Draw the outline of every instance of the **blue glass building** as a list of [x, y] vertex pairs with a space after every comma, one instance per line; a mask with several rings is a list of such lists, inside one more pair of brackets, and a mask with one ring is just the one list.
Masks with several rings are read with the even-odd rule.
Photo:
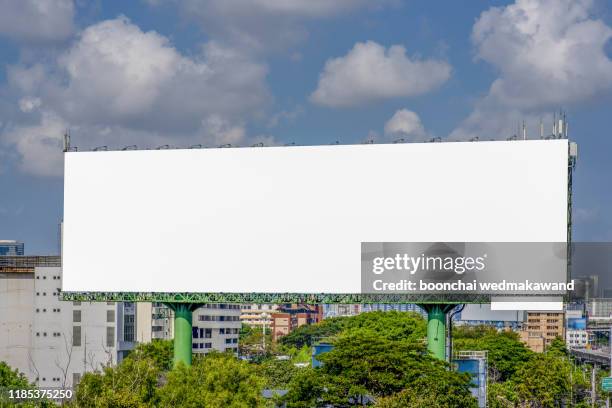
[[11, 240], [0, 240], [0, 256], [24, 256], [24, 244], [25, 243]]

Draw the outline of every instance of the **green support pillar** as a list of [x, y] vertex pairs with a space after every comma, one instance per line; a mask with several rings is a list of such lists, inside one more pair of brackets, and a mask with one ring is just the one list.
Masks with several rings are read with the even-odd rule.
[[456, 305], [454, 304], [420, 304], [419, 306], [426, 311], [428, 315], [427, 334], [427, 346], [430, 353], [439, 360], [446, 360], [446, 319], [447, 313], [451, 311]]
[[174, 365], [175, 367], [181, 362], [187, 366], [191, 366], [192, 360], [192, 312], [200, 306], [199, 304], [183, 303], [166, 303], [166, 305], [174, 311]]

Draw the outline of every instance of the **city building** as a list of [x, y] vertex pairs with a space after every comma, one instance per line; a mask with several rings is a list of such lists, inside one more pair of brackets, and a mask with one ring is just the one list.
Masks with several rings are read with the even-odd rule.
[[241, 313], [240, 318], [241, 322], [250, 326], [259, 327], [263, 326], [265, 324], [267, 328], [271, 323], [271, 313], [272, 313], [278, 310], [278, 305], [274, 304], [245, 304], [241, 306]]
[[115, 364], [117, 360], [116, 337], [116, 303], [88, 303], [60, 301], [59, 296], [61, 285], [61, 258], [57, 256], [1, 256], [0, 261], [0, 359], [21, 372], [32, 382], [43, 388], [69, 388], [78, 382], [84, 372], [99, 370], [104, 366]]
[[323, 308], [319, 305], [309, 305], [287, 304], [279, 306], [278, 310], [271, 314], [271, 318], [272, 340], [276, 342], [279, 338], [288, 334], [297, 328], [304, 325], [319, 323], [323, 318]]
[[454, 321], [455, 325], [473, 325], [471, 326], [485, 325], [495, 327], [499, 329], [507, 329], [518, 330], [523, 324], [524, 316], [524, 312], [520, 311], [496, 310], [491, 310], [491, 304], [466, 304], [462, 311], [455, 316]]
[[24, 256], [24, 243], [19, 241], [11, 240], [0, 240], [0, 256]]
[[593, 298], [586, 301], [586, 311], [588, 324], [588, 328], [597, 329], [609, 328], [612, 324], [612, 298]]
[[193, 353], [207, 353], [213, 350], [224, 352], [227, 351], [238, 353], [238, 343], [241, 326], [241, 309], [239, 304], [206, 304], [193, 312], [193, 322], [192, 326], [193, 348]]
[[375, 303], [372, 304], [366, 304], [362, 305], [361, 310], [362, 312], [385, 311], [411, 312], [415, 312], [421, 314], [424, 318], [428, 314], [421, 308], [415, 304], [401, 303], [397, 304]]
[[586, 330], [582, 330], [568, 329], [566, 336], [566, 344], [568, 348], [586, 348], [590, 343], [590, 333]]
[[358, 304], [322, 304], [323, 314], [323, 318], [326, 319], [326, 318], [339, 317], [354, 316], [360, 314], [362, 311], [362, 305]]
[[563, 339], [565, 338], [565, 325], [564, 312], [556, 311], [525, 311], [525, 321], [520, 332], [521, 340], [530, 348], [534, 351], [539, 352], [544, 351], [549, 344], [557, 337]]

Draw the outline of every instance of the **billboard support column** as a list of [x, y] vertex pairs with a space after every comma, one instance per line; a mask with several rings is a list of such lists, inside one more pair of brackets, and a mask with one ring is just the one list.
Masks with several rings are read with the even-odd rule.
[[427, 347], [429, 352], [438, 359], [442, 360], [446, 360], [446, 320], [447, 313], [451, 311], [456, 305], [454, 304], [420, 304], [419, 306], [428, 313], [427, 334]]
[[174, 311], [174, 355], [173, 359], [175, 367], [181, 362], [187, 366], [191, 366], [192, 360], [192, 312], [200, 306], [200, 304], [182, 303], [166, 303], [167, 306]]

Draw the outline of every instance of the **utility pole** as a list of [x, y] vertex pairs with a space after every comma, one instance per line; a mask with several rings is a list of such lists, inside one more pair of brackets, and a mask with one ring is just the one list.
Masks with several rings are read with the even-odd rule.
[[595, 407], [596, 397], [596, 380], [595, 382], [596, 376], [596, 367], [598, 367], [594, 364], [592, 369], [591, 384], [591, 405], [593, 408]]

